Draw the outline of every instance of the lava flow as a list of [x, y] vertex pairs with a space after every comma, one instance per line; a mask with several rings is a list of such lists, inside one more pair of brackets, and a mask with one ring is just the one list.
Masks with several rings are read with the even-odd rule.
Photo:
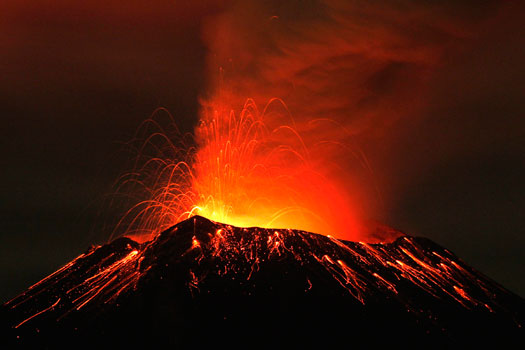
[[[468, 266], [449, 251], [426, 239], [402, 235], [391, 243], [352, 242], [299, 230], [234, 227], [196, 216], [179, 223], [142, 244], [123, 237], [101, 247], [94, 247], [6, 304], [2, 310], [2, 320], [8, 323], [11, 339], [24, 345], [43, 342], [53, 348], [58, 339], [70, 336], [89, 341], [127, 341], [148, 344], [155, 341], [189, 345], [203, 333], [211, 343], [227, 338], [226, 344], [252, 337], [254, 330], [271, 333], [266, 338], [293, 342], [326, 341], [320, 334], [329, 331], [331, 339], [353, 338], [355, 343], [417, 344], [423, 340], [442, 345], [471, 344], [474, 336], [482, 342], [504, 337], [514, 341], [523, 335], [524, 301]], [[297, 333], [312, 332], [310, 337], [297, 339]], [[375, 333], [383, 334], [384, 338], [371, 339]]]
[[[172, 118], [165, 124], [158, 120], [164, 111], [159, 111], [146, 121], [140, 129], [143, 135], [137, 136], [138, 157], [134, 169], [121, 178], [116, 193], [131, 193], [134, 198], [141, 195], [144, 199], [134, 204], [117, 225], [117, 235], [123, 234], [144, 241], [175, 224], [196, 214], [224, 223], [246, 227], [255, 226], [269, 228], [301, 229], [324, 234], [335, 234], [341, 238], [357, 240], [365, 238], [357, 215], [359, 208], [351, 202], [350, 197], [329, 173], [321, 150], [331, 141], [309, 137], [307, 142], [294, 125], [293, 119], [282, 101], [273, 98], [261, 112], [250, 98], [238, 114], [231, 108], [215, 103], [203, 107], [202, 117], [194, 135], [180, 135]], [[356, 163], [366, 167], [366, 159], [356, 153]]]

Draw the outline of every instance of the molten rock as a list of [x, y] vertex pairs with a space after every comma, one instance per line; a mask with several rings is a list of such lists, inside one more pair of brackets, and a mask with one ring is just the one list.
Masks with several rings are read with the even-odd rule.
[[346, 344], [351, 345], [458, 346], [519, 341], [524, 337], [525, 304], [523, 300], [468, 266], [450, 252], [427, 239], [403, 235], [392, 242], [371, 244], [343, 241], [305, 231], [231, 227], [196, 216], [177, 224], [150, 241], [140, 244], [128, 238], [120, 238], [109, 244], [91, 249], [3, 306], [0, 316], [8, 339], [13, 345], [47, 347], [51, 348], [84, 345], [147, 346], [170, 344], [185, 346], [220, 345], [251, 347], [259, 345], [283, 346]]

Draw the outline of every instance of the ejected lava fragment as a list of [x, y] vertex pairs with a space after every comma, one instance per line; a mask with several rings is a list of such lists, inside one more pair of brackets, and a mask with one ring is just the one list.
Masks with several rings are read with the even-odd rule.
[[25, 347], [53, 348], [69, 346], [106, 345], [147, 348], [156, 345], [251, 347], [265, 345], [277, 347], [310, 345], [394, 345], [438, 347], [522, 341], [525, 305], [523, 300], [467, 265], [452, 253], [427, 239], [400, 234], [394, 241], [386, 243], [350, 242], [303, 231], [234, 227], [194, 216], [161, 233], [151, 240], [140, 244], [128, 238], [119, 238], [108, 244], [92, 248], [6, 304], [1, 309], [2, 327], [9, 345]]

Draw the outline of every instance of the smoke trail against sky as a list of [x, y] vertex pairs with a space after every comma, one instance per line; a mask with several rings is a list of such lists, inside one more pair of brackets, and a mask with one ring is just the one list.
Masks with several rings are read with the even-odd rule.
[[[339, 183], [342, 189], [361, 210], [360, 215], [377, 218], [394, 203], [390, 195], [416, 176], [409, 161], [411, 156], [403, 153], [405, 139], [423, 131], [421, 125], [439, 119], [432, 104], [446, 105], [448, 100], [436, 101], [444, 85], [443, 76], [451, 78], [447, 71], [452, 68], [456, 58], [473, 50], [480, 34], [502, 10], [490, 4], [473, 8], [467, 4], [402, 1], [380, 3], [363, 1], [302, 1], [253, 3], [240, 1], [234, 3], [223, 12], [207, 21], [203, 34], [208, 47], [209, 86], [203, 104], [222, 102], [238, 109], [248, 96], [261, 105], [275, 96], [284, 100], [307, 145], [311, 146], [327, 140], [337, 143], [335, 147], [312, 147], [312, 157], [329, 176]], [[420, 169], [430, 167], [424, 157], [418, 158]], [[449, 136], [444, 135], [442, 142], [447, 143]], [[461, 149], [446, 151], [460, 153]], [[390, 169], [395, 162], [398, 169]]]

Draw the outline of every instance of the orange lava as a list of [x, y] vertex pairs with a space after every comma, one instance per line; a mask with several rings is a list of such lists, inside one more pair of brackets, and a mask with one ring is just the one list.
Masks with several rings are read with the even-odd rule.
[[147, 240], [157, 233], [196, 214], [203, 216], [215, 221], [236, 226], [289, 229], [297, 229], [331, 235], [349, 240], [363, 239], [355, 208], [348, 197], [337, 183], [322, 166], [323, 160], [313, 141], [305, 139], [294, 126], [293, 119], [282, 100], [272, 99], [261, 112], [253, 100], [248, 99], [241, 111], [237, 112], [232, 108], [215, 103], [204, 106], [201, 119], [190, 142], [185, 142], [180, 134], [167, 132], [164, 126], [153, 117], [144, 123], [145, 134], [135, 169], [121, 178], [120, 186], [124, 187], [130, 183], [141, 186], [147, 198], [133, 205], [118, 225], [119, 230], [139, 241]]
[[[218, 109], [214, 106], [208, 110], [197, 130], [198, 149], [194, 165], [195, 176], [192, 180], [192, 187], [198, 195], [198, 199], [191, 211], [215, 221], [242, 227], [285, 228], [302, 229], [307, 231], [327, 234], [331, 233], [348, 238], [355, 238], [358, 234], [353, 210], [334, 182], [315, 166], [316, 160], [311, 158], [307, 143], [291, 124], [278, 124], [274, 129], [265, 122], [266, 109], [261, 113], [253, 101], [248, 99], [239, 116], [227, 108]], [[279, 100], [275, 100], [270, 103], [283, 104]]]

